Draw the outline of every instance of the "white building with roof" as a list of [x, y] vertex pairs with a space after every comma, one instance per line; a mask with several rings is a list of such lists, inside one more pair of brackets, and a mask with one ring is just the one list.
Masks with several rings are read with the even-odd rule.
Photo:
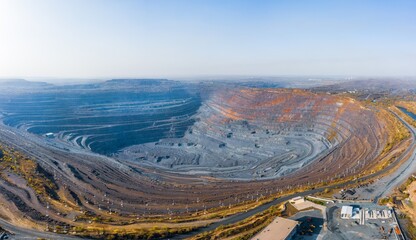
[[341, 218], [344, 219], [351, 219], [353, 214], [353, 207], [351, 206], [342, 206], [341, 211]]
[[267, 227], [253, 237], [251, 240], [269, 240], [273, 239], [284, 240], [288, 240], [292, 239], [295, 234], [296, 233], [299, 222], [290, 219], [286, 219], [281, 217], [276, 217]]
[[353, 206], [342, 206], [341, 211], [341, 218], [344, 219], [360, 219], [360, 208], [356, 207], [355, 209]]

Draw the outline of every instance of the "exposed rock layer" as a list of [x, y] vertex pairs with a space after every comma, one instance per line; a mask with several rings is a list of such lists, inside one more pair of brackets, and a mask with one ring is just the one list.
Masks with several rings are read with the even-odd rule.
[[380, 152], [387, 139], [387, 134], [383, 131], [384, 123], [378, 119], [375, 112], [364, 107], [353, 99], [337, 97], [325, 94], [316, 94], [301, 90], [279, 89], [244, 89], [228, 89], [217, 91], [203, 104], [196, 117], [196, 122], [188, 131], [183, 138], [175, 139], [163, 139], [158, 142], [139, 145], [126, 148], [119, 157], [123, 159], [134, 159], [145, 165], [151, 165], [174, 171], [186, 172], [192, 174], [207, 174], [220, 177], [231, 178], [274, 178], [287, 175], [325, 157], [335, 160], [341, 160], [347, 157], [351, 159], [360, 159], [361, 165], [372, 159]]

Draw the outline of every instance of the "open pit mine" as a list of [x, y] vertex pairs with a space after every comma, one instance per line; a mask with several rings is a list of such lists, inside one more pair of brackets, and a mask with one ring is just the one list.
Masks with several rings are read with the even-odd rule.
[[[355, 166], [352, 171], [357, 171], [376, 157], [387, 143], [388, 136], [384, 130], [388, 123], [378, 117], [376, 113], [349, 98], [334, 97], [323, 94], [315, 94], [301, 90], [275, 89], [225, 89], [216, 92], [206, 101], [195, 116], [195, 122], [182, 138], [165, 139], [155, 142], [132, 146], [125, 149], [118, 155], [118, 159], [129, 159], [144, 165], [156, 166], [171, 172], [175, 171], [183, 173], [206, 175], [225, 178], [248, 179], [276, 178], [288, 175], [317, 162], [329, 161], [331, 166]], [[360, 159], [361, 163], [357, 165], [354, 159]]]
[[[162, 80], [154, 81], [112, 80], [99, 84], [64, 86], [43, 85], [19, 89], [7, 85], [1, 96], [0, 110], [2, 121], [0, 129], [0, 226], [10, 229], [18, 236], [25, 234], [24, 229], [30, 228], [33, 236], [44, 238], [66, 237], [70, 239], [78, 237], [134, 239], [155, 238], [182, 238], [207, 226], [212, 229], [223, 224], [235, 223], [266, 209], [264, 204], [291, 196], [295, 191], [307, 194], [320, 191], [337, 184], [345, 184], [358, 178], [382, 171], [382, 167], [395, 162], [411, 142], [409, 131], [397, 117], [384, 106], [361, 101], [350, 95], [298, 89], [242, 87], [237, 84], [192, 84]], [[244, 211], [248, 216], [237, 215]]]

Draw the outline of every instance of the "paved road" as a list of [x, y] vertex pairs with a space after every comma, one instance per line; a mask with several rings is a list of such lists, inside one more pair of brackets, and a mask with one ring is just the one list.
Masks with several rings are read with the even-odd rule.
[[12, 238], [17, 239], [25, 239], [36, 240], [40, 238], [47, 239], [58, 239], [67, 240], [82, 239], [75, 237], [66, 235], [56, 234], [55, 233], [38, 231], [33, 229], [29, 229], [15, 226], [2, 219], [0, 219], [0, 226], [6, 230], [10, 232], [16, 234], [11, 236]]
[[[250, 210], [246, 212], [240, 213], [229, 217], [214, 223], [208, 226], [200, 228], [192, 232], [184, 234], [178, 235], [169, 239], [182, 239], [191, 237], [204, 232], [213, 230], [219, 226], [224, 225], [233, 224], [255, 215], [256, 214], [264, 211], [270, 207], [276, 205], [283, 203], [288, 200], [294, 197], [299, 196], [305, 196], [320, 192], [327, 188], [331, 189], [336, 188], [342, 188], [356, 181], [348, 181], [348, 182], [317, 188], [313, 190], [309, 190], [301, 193], [292, 194], [284, 197], [275, 199], [273, 201]], [[411, 172], [407, 169], [411, 166], [416, 169], [416, 151], [413, 151], [412, 155], [402, 166], [396, 174], [388, 176], [393, 179], [390, 185], [395, 186], [403, 182], [403, 178], [399, 178], [396, 176], [406, 176], [404, 175], [410, 176]], [[395, 161], [400, 161], [411, 151], [415, 145], [415, 139], [416, 133], [415, 129], [402, 119], [395, 114], [405, 125], [410, 131], [412, 136], [412, 145]], [[378, 172], [362, 177], [358, 179], [364, 181], [382, 175], [388, 171], [395, 167], [395, 164], [391, 164], [379, 172]], [[387, 189], [381, 193], [379, 197], [389, 193], [388, 189]], [[400, 171], [401, 168], [405, 168], [406, 171]]]
[[[399, 186], [410, 176], [416, 171], [416, 151], [413, 151], [408, 161], [400, 166], [397, 171], [393, 174], [385, 177], [376, 183], [375, 189], [381, 190], [374, 198], [374, 202], [378, 202], [378, 199], [386, 197], [391, 194], [394, 189]], [[413, 139], [415, 139], [416, 131], [414, 127], [413, 127], [393, 112], [392, 112], [410, 131]], [[411, 147], [407, 149], [406, 154], [411, 151]]]
[[[224, 225], [236, 223], [252, 216], [256, 214], [264, 211], [273, 205], [277, 205], [282, 203], [296, 196], [305, 196], [313, 194], [322, 191], [326, 188], [342, 188], [356, 181], [349, 181], [349, 182], [337, 184], [329, 186], [322, 187], [300, 193], [293, 194], [280, 198], [278, 198], [268, 203], [247, 211], [231, 216], [205, 227], [200, 228], [190, 233], [179, 235], [169, 239], [181, 239], [194, 236], [200, 233], [213, 230], [219, 226]], [[54, 233], [36, 231], [29, 229], [22, 228], [16, 227], [1, 219], [0, 220], [0, 226], [4, 227], [5, 229], [15, 233], [19, 236], [26, 237], [20, 239], [35, 239], [39, 238], [60, 239], [76, 239], [75, 237], [53, 234]], [[376, 173], [359, 178], [359, 180], [367, 180], [379, 176], [392, 169], [396, 165], [392, 164], [381, 171]], [[412, 144], [398, 160], [401, 160], [412, 148], [415, 144], [415, 130], [405, 122], [402, 120], [405, 124], [411, 131], [413, 140]], [[404, 164], [411, 165], [416, 162], [415, 159], [416, 154], [414, 151], [411, 158]], [[401, 172], [397, 174], [399, 174], [400, 175], [407, 174]]]
[[314, 190], [306, 191], [301, 193], [289, 195], [284, 197], [278, 198], [270, 202], [250, 210], [237, 214], [233, 215], [222, 220], [214, 223], [208, 226], [200, 228], [194, 231], [189, 233], [176, 236], [169, 239], [182, 239], [186, 238], [191, 237], [204, 232], [213, 230], [218, 227], [222, 225], [226, 225], [236, 223], [266, 210], [272, 206], [277, 205], [289, 200], [295, 196], [306, 196], [324, 190], [324, 188], [319, 188]]

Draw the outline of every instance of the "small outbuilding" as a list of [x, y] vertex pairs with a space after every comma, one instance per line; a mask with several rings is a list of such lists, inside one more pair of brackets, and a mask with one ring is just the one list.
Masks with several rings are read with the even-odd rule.
[[351, 206], [342, 206], [341, 211], [341, 218], [344, 219], [351, 219], [353, 215], [353, 207]]
[[51, 132], [47, 133], [44, 135], [48, 138], [54, 138], [54, 134]]

